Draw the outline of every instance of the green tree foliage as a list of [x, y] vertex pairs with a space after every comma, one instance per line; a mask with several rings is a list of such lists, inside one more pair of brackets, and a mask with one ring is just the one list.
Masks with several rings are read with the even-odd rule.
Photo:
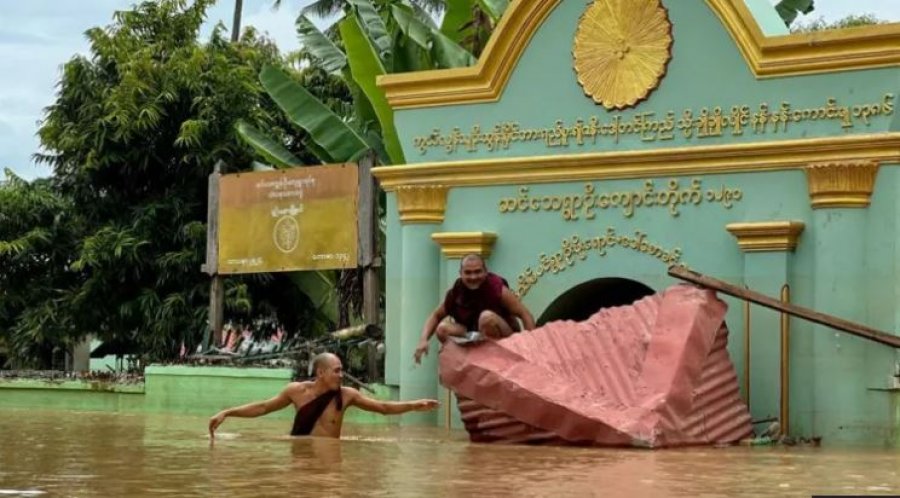
[[80, 228], [77, 217], [73, 216], [73, 202], [57, 193], [48, 178], [26, 182], [6, 169], [6, 181], [0, 182], [0, 289], [0, 348], [8, 359], [16, 358], [20, 368], [38, 368], [50, 362], [54, 350], [66, 344], [76, 325], [71, 320], [69, 291], [80, 276], [70, 268]]
[[[301, 13], [305, 15], [310, 15], [325, 18], [339, 14], [346, 11], [353, 2], [352, 0], [316, 0], [302, 9]], [[411, 0], [408, 4], [418, 10], [432, 14], [438, 14], [444, 11], [447, 0]], [[284, 0], [274, 0], [273, 5], [278, 8], [284, 1]], [[389, 4], [397, 0], [381, 0], [377, 3], [384, 4]], [[456, 0], [449, 0], [450, 4]]]
[[[102, 338], [134, 342], [152, 360], [176, 356], [182, 343], [193, 348], [207, 327], [208, 278], [199, 271], [205, 259], [208, 176], [220, 159], [230, 172], [251, 169], [252, 151], [236, 137], [235, 124], [240, 120], [270, 131], [269, 137], [301, 161], [315, 160], [303, 144], [304, 134], [294, 129], [262, 89], [257, 76], [264, 66], [282, 66], [282, 60], [273, 44], [249, 30], [233, 45], [216, 29], [207, 43], [199, 43], [198, 34], [211, 0], [163, 0], [141, 3], [129, 11], [117, 12], [111, 26], [89, 30], [90, 56], [72, 58], [64, 67], [55, 103], [48, 107], [39, 134], [45, 152], [36, 157], [52, 167], [58, 195], [68, 203], [67, 213], [82, 226], [78, 239], [67, 252], [66, 271], [78, 275], [76, 281], [58, 291], [61, 296], [56, 304], [69, 341], [92, 332]], [[302, 292], [290, 291], [290, 276], [278, 274], [226, 279], [226, 311], [233, 317], [251, 317], [274, 312], [284, 324], [312, 323], [310, 300]], [[345, 108], [350, 98], [345, 84], [315, 67], [299, 76], [330, 108]], [[43, 314], [26, 310], [14, 318], [16, 330], [44, 338], [59, 328]], [[52, 305], [30, 301], [31, 307]]]
[[851, 15], [833, 22], [826, 22], [822, 17], [812, 20], [798, 23], [791, 26], [791, 31], [795, 33], [801, 33], [814, 32], [826, 30], [850, 28], [871, 25], [884, 24], [888, 22], [877, 18], [874, 14], [862, 14], [860, 15]]

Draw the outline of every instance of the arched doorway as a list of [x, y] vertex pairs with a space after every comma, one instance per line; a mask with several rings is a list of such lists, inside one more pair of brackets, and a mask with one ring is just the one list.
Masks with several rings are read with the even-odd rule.
[[624, 278], [611, 277], [594, 279], [575, 286], [562, 294], [551, 303], [537, 321], [538, 326], [557, 320], [566, 320], [581, 321], [585, 320], [598, 311], [603, 308], [630, 304], [644, 297], [656, 293], [653, 289], [637, 281]]

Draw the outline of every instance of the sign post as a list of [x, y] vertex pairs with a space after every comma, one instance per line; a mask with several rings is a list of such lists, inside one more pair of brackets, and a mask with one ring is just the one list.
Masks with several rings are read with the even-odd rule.
[[[375, 180], [372, 174], [372, 169], [374, 165], [374, 154], [368, 154], [359, 162], [359, 266], [363, 272], [363, 318], [367, 324], [380, 325], [380, 307], [379, 303], [380, 289], [378, 275], [379, 262], [376, 257], [377, 251], [376, 243], [377, 223], [377, 189]], [[370, 382], [377, 378], [378, 368], [374, 343], [369, 343], [369, 348], [367, 352], [367, 368]]]
[[202, 350], [208, 350], [215, 340], [221, 333], [224, 323], [224, 282], [218, 271], [218, 216], [219, 186], [222, 162], [218, 161], [215, 166], [213, 173], [209, 174], [208, 185], [208, 199], [207, 240], [206, 262], [203, 269], [211, 277], [210, 292], [210, 305], [208, 319], [208, 326], [202, 341]]

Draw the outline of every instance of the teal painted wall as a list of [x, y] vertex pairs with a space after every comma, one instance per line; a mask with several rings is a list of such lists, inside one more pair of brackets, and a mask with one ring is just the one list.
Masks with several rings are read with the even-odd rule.
[[[577, 235], [582, 241], [613, 232], [631, 237], [639, 230], [648, 242], [670, 251], [678, 249], [679, 261], [703, 273], [777, 295], [783, 285], [790, 285], [792, 302], [836, 314], [888, 331], [900, 329], [897, 221], [900, 214], [898, 165], [884, 164], [880, 170], [870, 208], [861, 210], [812, 211], [805, 175], [801, 170], [652, 178], [657, 194], [675, 180], [682, 192], [699, 179], [703, 203], [679, 206], [677, 217], [662, 207], [639, 207], [631, 214], [621, 207], [594, 210], [594, 219], [566, 220], [561, 211], [500, 212], [526, 188], [530, 198], [582, 194], [589, 182], [596, 193], [644, 192], [646, 178], [584, 182], [452, 188], [444, 221], [436, 232], [485, 231], [499, 235], [488, 265], [517, 287], [524, 270], [538, 266], [540, 256], [563, 252], [562, 241]], [[674, 26], [673, 56], [666, 76], [646, 101], [627, 111], [610, 113], [584, 95], [572, 68], [572, 41], [579, 18], [589, 1], [563, 0], [539, 29], [514, 70], [498, 103], [397, 110], [395, 119], [409, 163], [524, 157], [807, 139], [900, 130], [900, 113], [852, 119], [849, 128], [834, 120], [791, 123], [784, 129], [757, 133], [748, 128], [740, 136], [727, 130], [719, 137], [686, 137], [676, 128], [672, 140], [642, 140], [639, 136], [605, 137], [584, 144], [550, 147], [540, 141], [517, 143], [491, 151], [482, 143], [475, 150], [434, 148], [417, 150], [415, 140], [435, 130], [441, 135], [514, 122], [523, 129], [552, 128], [558, 119], [570, 127], [577, 119], [630, 122], [638, 115], [660, 120], [673, 110], [677, 120], [687, 108], [696, 116], [719, 105], [728, 114], [734, 106], [747, 105], [753, 114], [766, 102], [773, 111], [787, 101], [792, 109], [821, 108], [832, 97], [840, 107], [882, 103], [888, 93], [895, 108], [900, 90], [900, 70], [892, 68], [756, 80], [726, 29], [703, 0], [663, 0]], [[886, 390], [899, 353], [791, 318], [791, 434], [826, 436], [826, 442], [896, 444], [898, 437], [896, 394]], [[659, 290], [676, 283], [664, 273], [669, 263], [618, 244], [602, 255], [594, 249], [576, 257], [560, 271], [544, 274], [526, 293], [523, 300], [537, 318], [560, 294], [583, 282], [602, 277], [625, 277]], [[751, 410], [755, 419], [778, 415], [779, 314], [753, 306], [751, 314]], [[389, 195], [388, 237], [388, 383], [400, 382], [399, 318], [411, 312], [401, 307], [403, 246], [394, 193]], [[743, 254], [724, 226], [732, 222], [799, 221], [806, 225], [795, 253]], [[729, 307], [730, 353], [742, 383], [744, 367], [743, 303], [726, 297]], [[749, 5], [766, 35], [784, 33], [767, 0], [753, 0]], [[707, 192], [722, 192], [723, 188], [740, 191], [740, 199], [727, 206], [720, 202], [707, 202]], [[443, 260], [439, 283], [444, 290], [453, 277], [452, 263]], [[844, 237], [833, 227], [852, 229]]]
[[[494, 231], [499, 237], [489, 262], [491, 269], [506, 276], [514, 288], [525, 269], [538, 267], [540, 254], [552, 255], [562, 251], [562, 242], [576, 235], [583, 240], [606, 235], [611, 227], [617, 234], [634, 238], [636, 230], [646, 235], [646, 241], [670, 251], [679, 250], [680, 261], [699, 271], [734, 281], [742, 280], [744, 255], [740, 251], [733, 236], [725, 230], [725, 224], [744, 221], [793, 220], [809, 223], [809, 198], [792, 195], [798, 189], [805, 190], [805, 177], [801, 171], [790, 172], [694, 177], [666, 177], [652, 180], [659, 191], [673, 178], [683, 187], [689, 187], [694, 179], [699, 178], [704, 199], [708, 191], [720, 191], [723, 186], [740, 189], [741, 199], [727, 208], [719, 202], [679, 207], [677, 217], [663, 207], [640, 207], [627, 217], [621, 207], [595, 211], [595, 218], [566, 221], [560, 211], [499, 213], [499, 200], [518, 196], [518, 185], [475, 188], [456, 188], [451, 191], [442, 231]], [[584, 260], [578, 257], [562, 271], [543, 275], [524, 297], [524, 303], [538, 316], [563, 291], [583, 282], [602, 277], [623, 277], [641, 282], [659, 291], [676, 282], [665, 274], [668, 263], [643, 253], [617, 245], [607, 249], [604, 256], [593, 250], [584, 254]], [[528, 193], [532, 198], [582, 192], [585, 181], [569, 184], [528, 185]], [[590, 181], [597, 193], [642, 191], [645, 180]]]
[[900, 70], [893, 68], [759, 80], [755, 78], [726, 29], [703, 0], [664, 1], [674, 27], [673, 55], [666, 75], [648, 99], [633, 109], [621, 112], [609, 112], [585, 96], [576, 80], [571, 53], [575, 29], [587, 2], [580, 0], [563, 0], [535, 35], [513, 72], [500, 101], [495, 103], [399, 110], [394, 116], [408, 163], [499, 157], [516, 157], [621, 150], [640, 150], [688, 145], [706, 145], [834, 136], [849, 133], [873, 133], [897, 129], [897, 113], [872, 119], [869, 125], [859, 122], [847, 130], [832, 121], [790, 124], [786, 132], [755, 134], [748, 130], [737, 138], [727, 131], [721, 138], [685, 139], [677, 132], [672, 140], [645, 142], [638, 137], [622, 138], [617, 144], [607, 138], [599, 139], [596, 144], [549, 148], [541, 142], [512, 144], [510, 148], [489, 153], [483, 145], [475, 152], [460, 150], [449, 154], [439, 148], [429, 149], [425, 155], [415, 149], [413, 138], [427, 135], [432, 128], [447, 134], [457, 127], [466, 134], [476, 125], [487, 131], [499, 123], [516, 122], [523, 128], [551, 128], [558, 118], [571, 126], [575, 120], [596, 116], [606, 123], [618, 116], [627, 123], [637, 114], [652, 112], [658, 120], [672, 109], [680, 119], [683, 109], [692, 109], [696, 117], [703, 108], [721, 107], [728, 113], [734, 105], [748, 105], [754, 113], [761, 103], [768, 103], [773, 110], [787, 100], [793, 108], [820, 108], [833, 97], [841, 106], [882, 102], [884, 94], [900, 95]]

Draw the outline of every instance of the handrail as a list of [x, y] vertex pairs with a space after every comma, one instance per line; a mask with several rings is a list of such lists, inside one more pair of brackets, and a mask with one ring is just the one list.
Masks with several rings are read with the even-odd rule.
[[678, 265], [674, 265], [668, 268], [668, 275], [704, 287], [708, 288], [772, 309], [779, 311], [816, 323], [849, 333], [849, 334], [895, 348], [900, 348], [900, 336], [887, 333], [862, 325], [796, 305], [783, 303], [778, 300], [757, 292], [742, 288], [714, 278], [706, 276]]

